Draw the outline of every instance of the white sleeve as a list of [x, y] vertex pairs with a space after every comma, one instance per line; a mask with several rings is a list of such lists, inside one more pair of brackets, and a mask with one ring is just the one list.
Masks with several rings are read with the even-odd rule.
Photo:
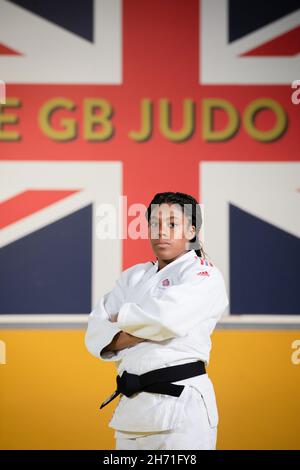
[[103, 296], [89, 315], [88, 320], [88, 325], [85, 337], [85, 345], [89, 352], [96, 357], [105, 361], [118, 361], [124, 353], [124, 349], [116, 352], [108, 351], [101, 353], [102, 349], [110, 343], [115, 335], [119, 332], [122, 331], [117, 322], [112, 322], [109, 320], [110, 314], [117, 313], [124, 301], [124, 294], [121, 282], [118, 279], [113, 290]]
[[184, 275], [180, 284], [171, 286], [167, 288], [161, 297], [157, 298], [149, 295], [143, 304], [143, 308], [138, 304], [130, 302], [123, 304], [119, 311], [117, 324], [122, 330], [135, 336], [156, 341], [161, 341], [175, 337], [183, 337], [198, 324], [205, 320], [213, 318], [217, 321], [220, 317], [229, 303], [223, 277], [218, 268], [214, 267], [209, 271], [209, 276], [200, 276], [194, 271]]

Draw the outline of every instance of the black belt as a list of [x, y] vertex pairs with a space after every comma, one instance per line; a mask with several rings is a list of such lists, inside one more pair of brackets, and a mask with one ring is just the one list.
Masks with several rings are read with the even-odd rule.
[[205, 374], [206, 372], [204, 361], [197, 361], [189, 363], [157, 369], [140, 375], [129, 373], [125, 370], [121, 376], [117, 375], [116, 379], [117, 385], [117, 390], [101, 404], [100, 409], [107, 405], [109, 403], [121, 393], [129, 397], [136, 393], [143, 391], [164, 394], [179, 397], [184, 389], [184, 385], [178, 385], [171, 383], [195, 376]]

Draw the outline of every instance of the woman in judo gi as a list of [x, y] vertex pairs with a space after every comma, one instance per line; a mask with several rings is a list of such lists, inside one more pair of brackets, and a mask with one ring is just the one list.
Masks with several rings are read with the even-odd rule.
[[156, 193], [146, 212], [149, 236], [156, 261], [136, 264], [122, 272], [113, 289], [101, 298], [89, 316], [85, 344], [90, 353], [104, 361], [116, 361], [118, 372], [116, 392], [100, 406], [103, 407], [120, 394], [120, 400], [108, 425], [115, 430], [116, 449], [175, 450], [216, 449], [218, 413], [214, 389], [205, 367], [209, 361], [211, 345], [210, 337], [218, 321], [228, 304], [228, 298], [223, 277], [219, 269], [205, 258], [199, 239], [199, 232], [202, 222], [200, 206], [192, 196], [178, 192]]

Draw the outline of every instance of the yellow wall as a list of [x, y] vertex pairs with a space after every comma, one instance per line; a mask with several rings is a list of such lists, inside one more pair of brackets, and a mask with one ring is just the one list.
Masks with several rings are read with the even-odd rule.
[[[84, 330], [1, 330], [0, 339], [6, 343], [7, 364], [0, 366], [0, 449], [114, 449], [113, 431], [107, 424], [118, 399], [99, 412], [99, 404], [115, 389], [115, 363], [105, 363], [93, 357], [84, 349]], [[300, 339], [300, 331], [259, 331], [217, 330], [213, 336], [213, 350], [209, 372], [215, 386], [218, 401], [220, 417], [218, 449], [300, 449], [300, 365], [294, 365], [291, 360], [293, 340]]]

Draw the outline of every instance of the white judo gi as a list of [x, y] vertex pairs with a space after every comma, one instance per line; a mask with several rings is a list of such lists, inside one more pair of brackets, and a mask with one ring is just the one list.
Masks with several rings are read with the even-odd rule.
[[[197, 256], [195, 250], [190, 250], [158, 271], [158, 261], [137, 264], [122, 272], [112, 291], [103, 296], [89, 315], [85, 343], [89, 352], [104, 361], [116, 361], [119, 376], [125, 371], [139, 375], [152, 370], [201, 360], [208, 365], [211, 346], [210, 336], [218, 320], [228, 305], [228, 298], [223, 277], [219, 269], [211, 263]], [[116, 449], [214, 449], [216, 444], [218, 413], [213, 386], [207, 373], [172, 383], [186, 385], [179, 397], [142, 391], [129, 397], [121, 394], [118, 404], [109, 423], [110, 428], [115, 429]], [[148, 340], [116, 352], [101, 352], [120, 330]], [[117, 322], [110, 322], [110, 314], [119, 313]]]

